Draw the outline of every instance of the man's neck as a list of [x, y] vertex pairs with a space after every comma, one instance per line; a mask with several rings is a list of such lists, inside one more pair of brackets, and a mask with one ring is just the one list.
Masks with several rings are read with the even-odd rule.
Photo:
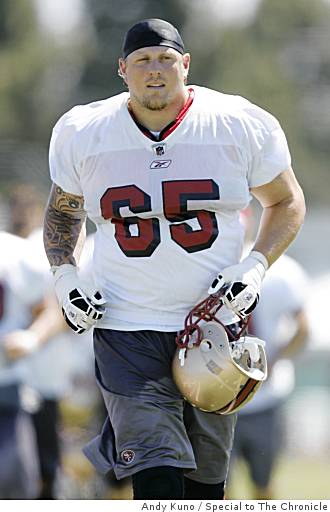
[[185, 89], [182, 95], [165, 108], [163, 110], [153, 111], [144, 107], [138, 102], [134, 98], [130, 98], [128, 105], [129, 110], [132, 112], [136, 120], [143, 126], [149, 130], [159, 132], [165, 128], [170, 123], [175, 120], [187, 101], [189, 96], [189, 90]]

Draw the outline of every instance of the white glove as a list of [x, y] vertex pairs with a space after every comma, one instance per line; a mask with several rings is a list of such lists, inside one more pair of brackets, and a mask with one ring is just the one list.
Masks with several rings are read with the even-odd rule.
[[52, 267], [55, 284], [55, 291], [63, 312], [64, 317], [67, 323], [74, 332], [80, 334], [90, 329], [102, 318], [105, 311], [104, 306], [106, 302], [98, 290], [89, 298], [80, 287], [80, 281], [77, 272], [77, 267], [70, 264], [64, 264], [58, 267]]
[[216, 294], [221, 288], [225, 287], [223, 299], [224, 304], [236, 314], [244, 318], [250, 314], [256, 306], [259, 300], [260, 290], [263, 278], [268, 267], [268, 262], [264, 255], [256, 251], [252, 251], [247, 257], [238, 264], [227, 267], [216, 277], [208, 291], [209, 294]]

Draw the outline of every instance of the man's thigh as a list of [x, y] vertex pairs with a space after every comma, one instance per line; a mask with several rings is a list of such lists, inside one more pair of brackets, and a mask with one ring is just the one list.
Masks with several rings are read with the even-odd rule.
[[172, 466], [192, 469], [196, 467], [192, 448], [183, 421], [183, 400], [172, 379], [172, 360], [176, 349], [175, 340], [175, 333], [161, 333], [150, 331], [127, 332], [97, 329], [94, 338], [96, 361], [96, 376], [103, 395], [109, 418], [105, 425], [101, 436], [85, 449], [85, 453], [97, 467], [115, 471], [117, 478], [128, 476], [148, 467], [163, 466]]

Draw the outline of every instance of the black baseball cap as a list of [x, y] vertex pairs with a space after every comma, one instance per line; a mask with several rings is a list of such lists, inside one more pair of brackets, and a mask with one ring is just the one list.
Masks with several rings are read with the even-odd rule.
[[126, 34], [123, 45], [123, 57], [125, 58], [134, 51], [141, 48], [153, 46], [164, 46], [172, 48], [182, 54], [184, 53], [184, 45], [181, 37], [177, 29], [167, 21], [159, 19], [147, 19], [138, 22], [130, 28]]

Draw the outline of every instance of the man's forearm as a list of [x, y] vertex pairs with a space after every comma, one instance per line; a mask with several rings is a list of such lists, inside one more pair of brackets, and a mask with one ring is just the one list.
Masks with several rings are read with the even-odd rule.
[[83, 198], [65, 193], [60, 187], [53, 185], [46, 211], [44, 223], [44, 245], [47, 256], [51, 266], [58, 266], [64, 264], [76, 264], [75, 254], [75, 250], [82, 228], [84, 224], [86, 215], [83, 209]]
[[283, 202], [264, 209], [261, 217], [259, 230], [256, 241], [253, 249], [260, 252], [267, 258], [269, 265], [273, 264], [278, 258], [289, 246], [296, 236], [303, 222], [305, 210], [303, 201], [293, 204], [289, 201], [283, 201]]
[[54, 295], [47, 295], [44, 301], [44, 306], [38, 313], [27, 330], [34, 334], [37, 338], [39, 347], [48, 342], [51, 338], [65, 330], [67, 328], [56, 299]]
[[305, 214], [305, 203], [303, 193], [291, 169], [283, 172], [270, 183], [257, 188], [251, 189], [252, 194], [257, 198], [263, 207], [263, 211], [260, 222], [259, 229], [254, 247], [254, 250], [261, 252], [266, 258], [270, 265], [276, 261], [280, 255], [284, 252], [294, 239], [298, 232], [303, 222]]
[[309, 325], [308, 318], [306, 312], [302, 309], [294, 315], [294, 320], [297, 324], [297, 328], [295, 333], [287, 345], [283, 346], [279, 351], [278, 358], [284, 358], [293, 359], [304, 347], [308, 339], [309, 333]]

